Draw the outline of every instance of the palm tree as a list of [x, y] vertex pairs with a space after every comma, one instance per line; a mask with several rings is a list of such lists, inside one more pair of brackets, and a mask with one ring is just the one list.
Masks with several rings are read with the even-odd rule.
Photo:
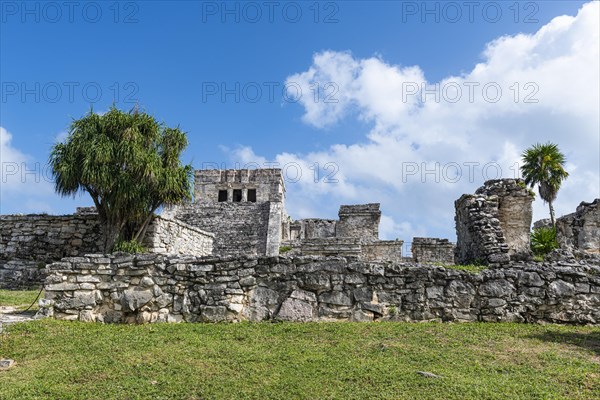
[[558, 148], [557, 144], [549, 143], [543, 144], [538, 143], [527, 149], [523, 152], [522, 157], [523, 164], [521, 170], [526, 184], [533, 188], [537, 184], [539, 192], [542, 199], [549, 204], [550, 217], [553, 227], [555, 223], [554, 209], [552, 204], [555, 200], [559, 189], [563, 180], [570, 176], [564, 169], [565, 158]]

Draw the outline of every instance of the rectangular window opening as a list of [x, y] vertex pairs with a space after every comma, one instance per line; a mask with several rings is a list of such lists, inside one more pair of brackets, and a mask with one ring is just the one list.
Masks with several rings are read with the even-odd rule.
[[247, 201], [250, 202], [256, 202], [256, 189], [248, 189], [247, 196]]
[[227, 200], [227, 190], [219, 190], [218, 195], [218, 202], [226, 202]]
[[233, 192], [233, 202], [241, 202], [242, 198], [242, 190], [240, 189], [234, 189]]

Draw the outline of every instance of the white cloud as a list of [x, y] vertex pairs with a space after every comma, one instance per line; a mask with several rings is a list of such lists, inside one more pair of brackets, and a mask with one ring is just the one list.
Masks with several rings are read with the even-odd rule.
[[[382, 237], [409, 240], [414, 236], [427, 234], [454, 238], [453, 203], [462, 193], [472, 193], [487, 178], [495, 178], [501, 170], [501, 177], [514, 177], [522, 150], [534, 143], [550, 141], [557, 143], [569, 161], [567, 168], [571, 175], [560, 192], [555, 206], [558, 215], [572, 212], [580, 201], [598, 197], [600, 190], [599, 52], [600, 2], [583, 5], [576, 16], [559, 16], [532, 35], [502, 36], [488, 44], [483, 51], [483, 61], [464, 74], [445, 78], [439, 82], [428, 82], [421, 67], [394, 65], [378, 57], [358, 59], [348, 52], [326, 51], [316, 54], [309, 69], [289, 77], [287, 82], [299, 84], [304, 94], [311, 93], [315, 85], [334, 82], [337, 86], [336, 102], [315, 101], [311, 96], [303, 96], [299, 102], [304, 108], [303, 121], [318, 128], [326, 128], [352, 116], [373, 125], [361, 143], [332, 145], [328, 150], [305, 154], [279, 154], [274, 160], [283, 163], [295, 162], [308, 172], [314, 163], [332, 163], [337, 166], [337, 184], [314, 183], [309, 172], [298, 183], [288, 184], [288, 209], [293, 217], [305, 217], [305, 211], [325, 210], [331, 218], [333, 204], [381, 201], [384, 214], [382, 221]], [[534, 219], [547, 217], [547, 206], [537, 199], [534, 208]], [[262, 159], [245, 147], [242, 152], [233, 156]], [[457, 180], [453, 177], [458, 167], [462, 173]], [[438, 87], [437, 93], [421, 91]], [[496, 95], [496, 88], [501, 88], [501, 95]]]
[[54, 138], [55, 143], [60, 143], [64, 142], [67, 138], [69, 134], [69, 132], [67, 131], [61, 131], [55, 136], [55, 140]]
[[1, 213], [12, 212], [51, 212], [52, 208], [48, 201], [49, 196], [53, 196], [53, 189], [50, 181], [51, 177], [45, 163], [36, 162], [32, 157], [23, 153], [12, 145], [12, 135], [4, 127], [0, 127], [0, 164], [1, 168], [0, 185], [0, 200], [2, 204]]

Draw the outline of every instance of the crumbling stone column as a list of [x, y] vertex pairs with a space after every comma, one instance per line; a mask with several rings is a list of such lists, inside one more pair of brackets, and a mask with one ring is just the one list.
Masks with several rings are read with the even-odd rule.
[[557, 233], [557, 240], [561, 248], [567, 250], [578, 250], [590, 253], [600, 253], [600, 199], [596, 199], [591, 203], [583, 202], [577, 207], [576, 212], [564, 216], [557, 219], [556, 223]]
[[455, 202], [456, 214], [455, 218], [457, 235], [456, 260], [460, 263], [505, 263], [511, 260], [525, 260], [531, 258], [530, 247], [530, 229], [532, 218], [532, 208], [533, 196], [522, 180], [508, 179], [486, 181], [486, 183], [476, 191], [475, 195], [464, 195]]

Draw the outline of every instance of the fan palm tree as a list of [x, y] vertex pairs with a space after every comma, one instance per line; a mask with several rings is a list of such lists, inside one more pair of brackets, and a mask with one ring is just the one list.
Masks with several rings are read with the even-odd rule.
[[569, 175], [564, 168], [565, 158], [558, 148], [557, 144], [549, 143], [543, 144], [537, 143], [523, 152], [522, 157], [523, 164], [521, 170], [525, 183], [531, 187], [538, 185], [539, 194], [542, 199], [549, 204], [550, 217], [552, 225], [555, 226], [555, 219], [553, 203], [556, 199], [558, 191], [562, 183]]

